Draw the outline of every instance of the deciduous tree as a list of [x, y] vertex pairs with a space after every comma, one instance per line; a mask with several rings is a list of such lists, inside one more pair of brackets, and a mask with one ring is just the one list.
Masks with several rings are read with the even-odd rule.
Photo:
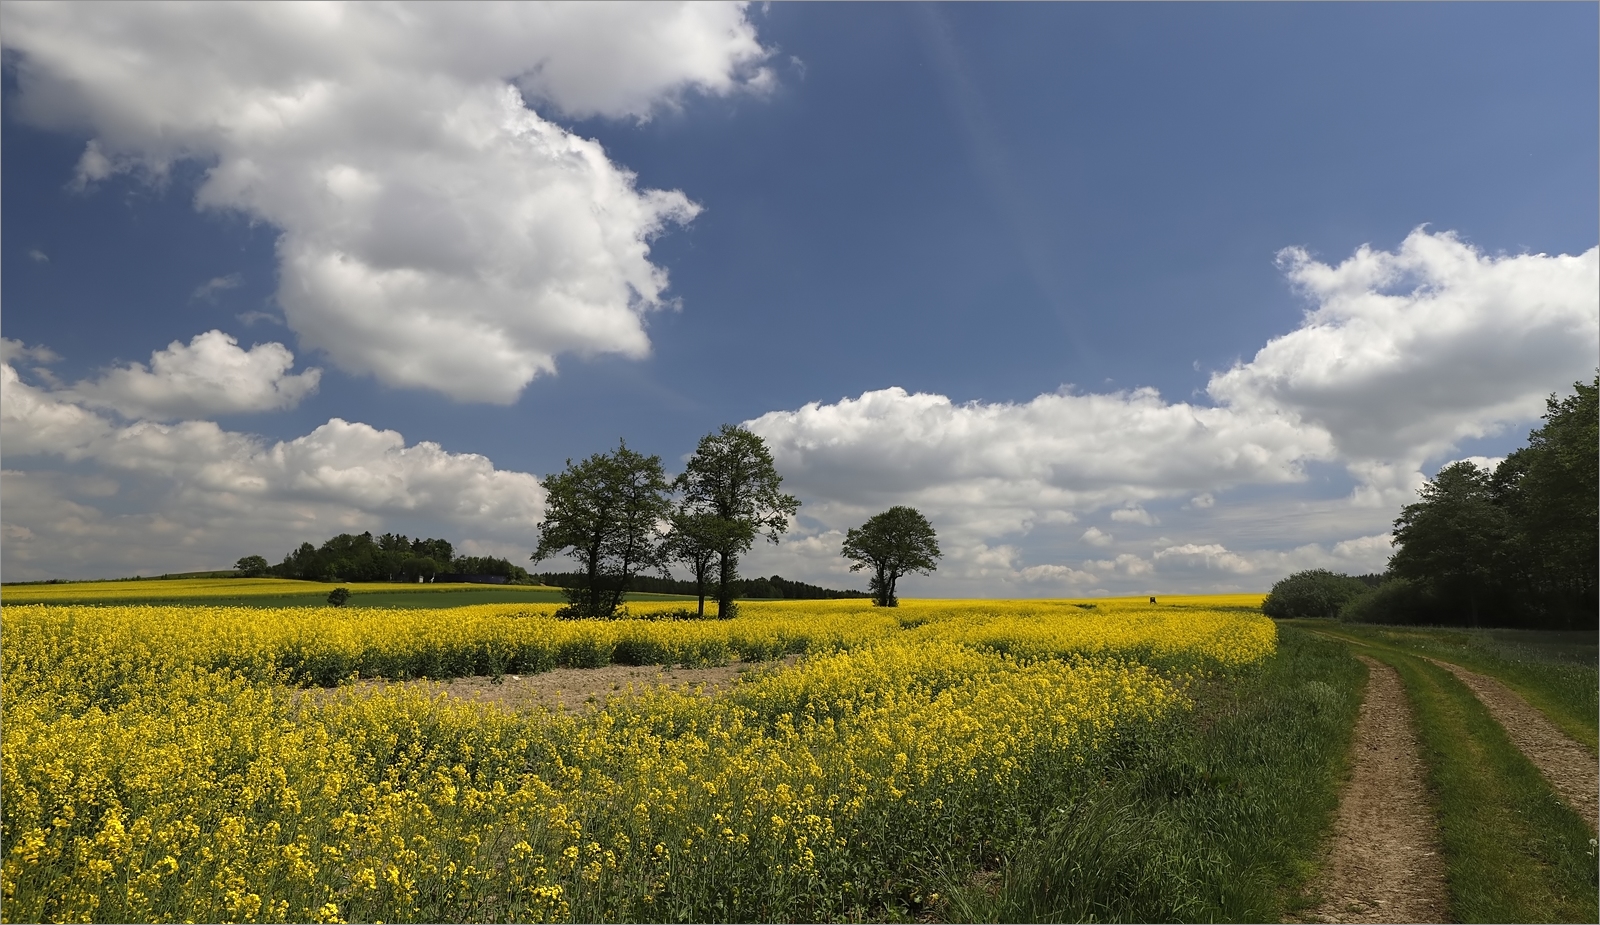
[[774, 544], [787, 529], [789, 519], [798, 511], [799, 500], [780, 491], [782, 478], [776, 471], [773, 458], [761, 437], [739, 426], [723, 425], [718, 432], [703, 437], [674, 486], [681, 492], [683, 509], [698, 514], [708, 514], [730, 525], [716, 537], [719, 617], [728, 618], [735, 614], [733, 594], [739, 556], [750, 549], [757, 535], [763, 535]]
[[747, 548], [752, 545], [753, 533], [748, 524], [727, 520], [707, 511], [699, 511], [681, 505], [671, 515], [670, 528], [663, 545], [663, 558], [667, 561], [684, 563], [690, 567], [698, 600], [697, 613], [703, 617], [708, 582], [712, 574], [712, 568], [722, 550], [737, 548]]
[[615, 452], [596, 454], [575, 465], [569, 458], [565, 471], [547, 477], [544, 484], [547, 493], [545, 518], [538, 524], [539, 542], [531, 557], [535, 562], [563, 552], [581, 564], [586, 581], [582, 587], [567, 589], [569, 604], [566, 615], [603, 618], [614, 615], [635, 573], [661, 565], [658, 525], [669, 515], [668, 486], [659, 456], [645, 456], [627, 448], [624, 440]]
[[871, 518], [863, 526], [848, 530], [842, 549], [843, 556], [854, 561], [850, 570], [872, 569], [873, 574], [869, 582], [875, 606], [897, 607], [896, 586], [898, 578], [911, 573], [930, 574], [941, 556], [934, 528], [924, 515], [910, 507], [896, 506]]

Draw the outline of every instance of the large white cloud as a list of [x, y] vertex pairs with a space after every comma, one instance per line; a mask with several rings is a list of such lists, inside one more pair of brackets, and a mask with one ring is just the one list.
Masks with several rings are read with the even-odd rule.
[[280, 303], [304, 346], [323, 350], [338, 366], [395, 384], [436, 389], [462, 400], [509, 402], [563, 353], [643, 355], [650, 348], [642, 317], [666, 304], [667, 275], [649, 260], [649, 241], [667, 226], [691, 220], [700, 208], [679, 191], [639, 190], [631, 173], [610, 161], [598, 143], [577, 136], [528, 109], [523, 99], [569, 115], [645, 118], [690, 91], [719, 94], [764, 88], [763, 50], [741, 4], [95, 4], [7, 3], [1, 38], [19, 57], [17, 112], [38, 125], [89, 130], [94, 136], [80, 163], [80, 178], [90, 183], [121, 171], [159, 178], [178, 159], [197, 159], [210, 165], [198, 204], [243, 212], [279, 227]]
[[204, 421], [115, 423], [73, 401], [70, 394], [30, 385], [7, 363], [0, 367], [0, 438], [9, 465], [22, 458], [64, 459], [79, 464], [69, 471], [7, 469], [3, 477], [5, 518], [1, 552], [11, 579], [71, 575], [142, 572], [228, 566], [241, 554], [279, 555], [296, 545], [344, 531], [381, 530], [395, 524], [448, 533], [466, 548], [521, 559], [532, 544], [533, 527], [543, 514], [544, 492], [534, 475], [498, 469], [484, 456], [449, 452], [429, 441], [408, 446], [401, 434], [335, 418], [300, 438], [272, 443]]
[[109, 370], [98, 379], [78, 382], [66, 395], [89, 407], [108, 408], [130, 418], [170, 419], [197, 418], [230, 413], [271, 411], [292, 408], [317, 389], [321, 371], [315, 368], [291, 375], [294, 355], [280, 343], [254, 344], [248, 351], [239, 347], [235, 338], [215, 329], [194, 337], [188, 345], [176, 340], [164, 350], [153, 352], [149, 366], [135, 363]]
[[[771, 412], [745, 424], [768, 441], [785, 476], [800, 490], [857, 512], [891, 503], [915, 503], [983, 519], [990, 531], [1008, 521], [1015, 530], [1049, 510], [1069, 512], [1246, 483], [1277, 483], [1298, 480], [1304, 460], [1324, 458], [1332, 451], [1325, 434], [1278, 415], [1240, 415], [1226, 409], [1165, 402], [1153, 388], [1109, 394], [1048, 393], [1023, 404], [955, 403], [943, 396], [889, 388], [829, 404], [811, 403], [795, 411]], [[1136, 520], [1149, 517], [1130, 505]]]
[[[1073, 547], [1091, 558], [1009, 562], [1011, 579], [1076, 585], [1174, 576], [1192, 584], [1209, 574], [1218, 588], [1241, 576], [1255, 586], [1297, 566], [1380, 570], [1389, 550], [1384, 525], [1422, 482], [1424, 464], [1444, 458], [1461, 440], [1536, 421], [1547, 396], [1593, 374], [1600, 348], [1600, 249], [1577, 256], [1486, 255], [1452, 234], [1417, 229], [1392, 253], [1364, 247], [1337, 267], [1321, 263], [1295, 248], [1279, 255], [1286, 277], [1313, 303], [1299, 329], [1270, 341], [1251, 359], [1210, 378], [1209, 405], [1166, 401], [1149, 388], [1110, 394], [1051, 393], [1024, 403], [955, 403], [943, 396], [891, 388], [761, 416], [745, 424], [768, 441], [786, 477], [806, 502], [806, 513], [828, 530], [840, 530], [893, 503], [919, 506], [951, 540], [953, 573], [993, 575], [1001, 537], [1098, 516], [1119, 523], [1118, 537], [1092, 524]], [[1282, 514], [1307, 533], [1323, 522], [1361, 531], [1314, 544], [1231, 550], [1203, 530], [1236, 528], [1216, 496], [1239, 487], [1299, 482], [1312, 462], [1342, 465], [1359, 485], [1339, 509]], [[1194, 535], [1150, 546], [1149, 530], [1123, 537], [1126, 527], [1153, 528], [1162, 521], [1146, 505], [1167, 500]]]
[[1289, 279], [1313, 304], [1301, 328], [1267, 343], [1252, 360], [1211, 378], [1209, 396], [1239, 413], [1289, 414], [1330, 433], [1339, 454], [1379, 499], [1389, 502], [1409, 497], [1420, 480], [1420, 466], [1466, 439], [1537, 418], [1547, 395], [1593, 375], [1600, 354], [1600, 249], [1575, 256], [1487, 255], [1454, 235], [1417, 229], [1393, 253], [1364, 247], [1335, 267], [1315, 260], [1303, 249], [1287, 248], [1278, 258]]

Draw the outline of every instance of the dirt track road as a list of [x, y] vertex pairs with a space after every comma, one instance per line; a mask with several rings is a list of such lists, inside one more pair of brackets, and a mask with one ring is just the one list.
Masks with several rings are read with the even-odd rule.
[[1426, 777], [1413, 726], [1410, 705], [1398, 674], [1390, 667], [1366, 656], [1359, 656], [1369, 669], [1369, 678], [1353, 741], [1351, 776], [1340, 802], [1327, 868], [1314, 888], [1322, 903], [1304, 913], [1305, 922], [1442, 922], [1448, 911], [1448, 896], [1436, 822], [1426, 796]]
[[1570, 738], [1521, 697], [1498, 680], [1443, 661], [1428, 659], [1436, 665], [1449, 671], [1467, 685], [1506, 731], [1510, 739], [1543, 774], [1557, 794], [1595, 829], [1597, 824], [1597, 810], [1600, 806], [1600, 762], [1581, 745]]

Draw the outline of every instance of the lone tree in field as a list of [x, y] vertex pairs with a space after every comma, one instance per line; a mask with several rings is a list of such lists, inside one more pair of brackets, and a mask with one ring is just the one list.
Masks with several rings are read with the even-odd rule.
[[270, 566], [264, 557], [257, 555], [252, 555], [239, 558], [234, 567], [240, 577], [262, 577], [268, 574]]
[[644, 456], [627, 448], [624, 440], [615, 452], [595, 454], [577, 465], [569, 459], [565, 470], [544, 480], [547, 493], [545, 519], [538, 524], [539, 542], [531, 557], [535, 562], [564, 552], [580, 564], [585, 578], [580, 586], [565, 590], [569, 603], [562, 616], [609, 618], [615, 614], [635, 574], [661, 565], [658, 523], [668, 515], [667, 483], [659, 456]]
[[674, 486], [682, 493], [682, 512], [709, 515], [724, 523], [716, 531], [708, 531], [704, 537], [711, 543], [717, 564], [719, 617], [726, 619], [734, 616], [733, 590], [739, 556], [750, 549], [758, 533], [775, 544], [788, 527], [788, 519], [799, 509], [798, 499], [780, 492], [782, 478], [776, 472], [773, 459], [762, 438], [739, 426], [723, 425], [718, 432], [704, 436]]
[[875, 606], [892, 607], [899, 605], [895, 592], [897, 580], [908, 573], [928, 574], [935, 570], [937, 560], [941, 555], [934, 528], [920, 512], [907, 506], [896, 506], [871, 518], [861, 527], [848, 530], [842, 549], [842, 556], [855, 561], [850, 570], [872, 569], [869, 585]]

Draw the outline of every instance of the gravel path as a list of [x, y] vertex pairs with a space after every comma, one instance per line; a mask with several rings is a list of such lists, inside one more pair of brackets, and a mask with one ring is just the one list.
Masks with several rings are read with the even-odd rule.
[[1411, 708], [1396, 670], [1366, 656], [1358, 656], [1369, 668], [1369, 678], [1353, 742], [1351, 776], [1341, 800], [1333, 834], [1329, 862], [1314, 890], [1323, 899], [1320, 905], [1303, 913], [1305, 922], [1442, 922], [1448, 911], [1448, 896], [1436, 822], [1426, 796], [1426, 777], [1412, 723]]
[[1557, 794], [1595, 829], [1600, 801], [1600, 762], [1580, 744], [1570, 738], [1521, 697], [1498, 680], [1443, 661], [1429, 659], [1436, 665], [1449, 671], [1469, 687], [1506, 731], [1510, 739], [1543, 774]]

